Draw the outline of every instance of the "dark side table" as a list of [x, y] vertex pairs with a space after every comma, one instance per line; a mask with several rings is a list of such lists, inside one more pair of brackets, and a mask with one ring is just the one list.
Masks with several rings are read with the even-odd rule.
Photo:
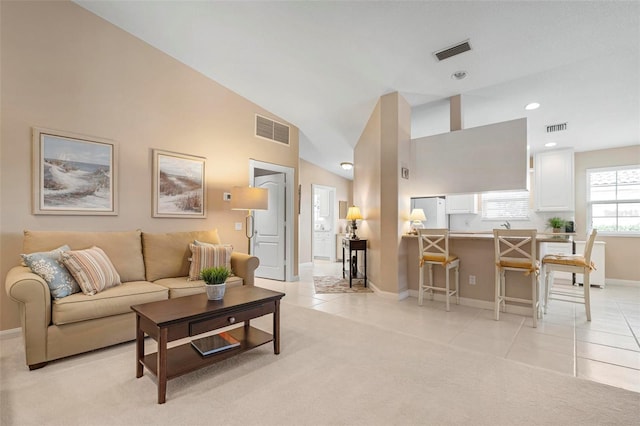
[[[349, 286], [352, 287], [352, 278], [357, 278], [355, 279], [364, 278], [364, 287], [367, 287], [367, 240], [360, 239], [354, 240], [356, 239], [343, 238], [342, 247], [343, 252], [342, 253], [342, 270], [343, 278], [345, 278], [345, 272], [348, 272], [349, 276]], [[363, 251], [364, 265], [363, 275], [358, 273], [357, 262], [357, 251]], [[348, 269], [345, 270], [345, 259], [348, 259], [347, 262]], [[354, 250], [356, 253], [355, 259], [353, 255]], [[348, 254], [348, 257], [345, 256], [345, 250]]]

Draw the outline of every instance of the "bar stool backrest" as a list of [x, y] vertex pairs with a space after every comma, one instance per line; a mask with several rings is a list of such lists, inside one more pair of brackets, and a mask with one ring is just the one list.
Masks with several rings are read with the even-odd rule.
[[449, 229], [418, 229], [420, 259], [421, 263], [427, 261], [445, 262], [449, 257]]
[[586, 265], [590, 265], [591, 263], [592, 250], [597, 233], [597, 229], [593, 229], [586, 244], [585, 243], [585, 248], [583, 256], [585, 260]]
[[495, 257], [496, 265], [502, 267], [528, 269], [533, 272], [537, 269], [536, 264], [536, 239], [537, 231], [534, 229], [494, 229]]

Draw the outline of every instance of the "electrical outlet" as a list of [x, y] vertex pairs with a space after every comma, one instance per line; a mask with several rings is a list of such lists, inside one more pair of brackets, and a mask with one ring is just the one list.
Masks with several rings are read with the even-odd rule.
[[474, 275], [469, 275], [469, 284], [472, 285], [476, 285], [476, 276]]
[[231, 193], [227, 192], [224, 192], [223, 195], [223, 201], [230, 201], [231, 199]]
[[237, 231], [241, 231], [242, 229], [242, 223], [240, 222], [236, 222], [235, 225], [235, 230]]

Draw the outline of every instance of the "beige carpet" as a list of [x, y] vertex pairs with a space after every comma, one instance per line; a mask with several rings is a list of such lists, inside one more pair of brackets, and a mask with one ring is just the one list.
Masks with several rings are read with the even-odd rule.
[[352, 285], [350, 288], [348, 278], [344, 279], [340, 277], [330, 276], [313, 276], [316, 294], [345, 293], [372, 293], [373, 291], [369, 288], [364, 286], [364, 279], [352, 279]]
[[[640, 394], [532, 367], [507, 360], [421, 340], [320, 312], [282, 303], [282, 354], [275, 356], [269, 344], [234, 358], [168, 382], [167, 404], [156, 405], [156, 380], [147, 371], [141, 379], [135, 379], [134, 343], [129, 343], [52, 363], [42, 369], [30, 372], [25, 367], [20, 337], [2, 340], [0, 364], [0, 421], [2, 425], [285, 425], [411, 425], [419, 424], [518, 425], [554, 425], [637, 424], [640, 417]], [[254, 322], [268, 330], [272, 319], [268, 316]]]

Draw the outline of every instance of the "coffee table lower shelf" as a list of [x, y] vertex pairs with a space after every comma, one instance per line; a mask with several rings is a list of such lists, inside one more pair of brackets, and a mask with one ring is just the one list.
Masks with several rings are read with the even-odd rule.
[[[241, 326], [227, 331], [234, 337], [241, 342], [240, 346], [209, 355], [203, 356], [192, 346], [190, 342], [167, 349], [167, 380], [172, 379], [234, 356], [246, 351], [273, 341], [272, 335], [257, 328], [249, 326], [245, 331], [245, 327]], [[157, 351], [144, 356], [142, 362], [147, 369], [157, 377]]]

